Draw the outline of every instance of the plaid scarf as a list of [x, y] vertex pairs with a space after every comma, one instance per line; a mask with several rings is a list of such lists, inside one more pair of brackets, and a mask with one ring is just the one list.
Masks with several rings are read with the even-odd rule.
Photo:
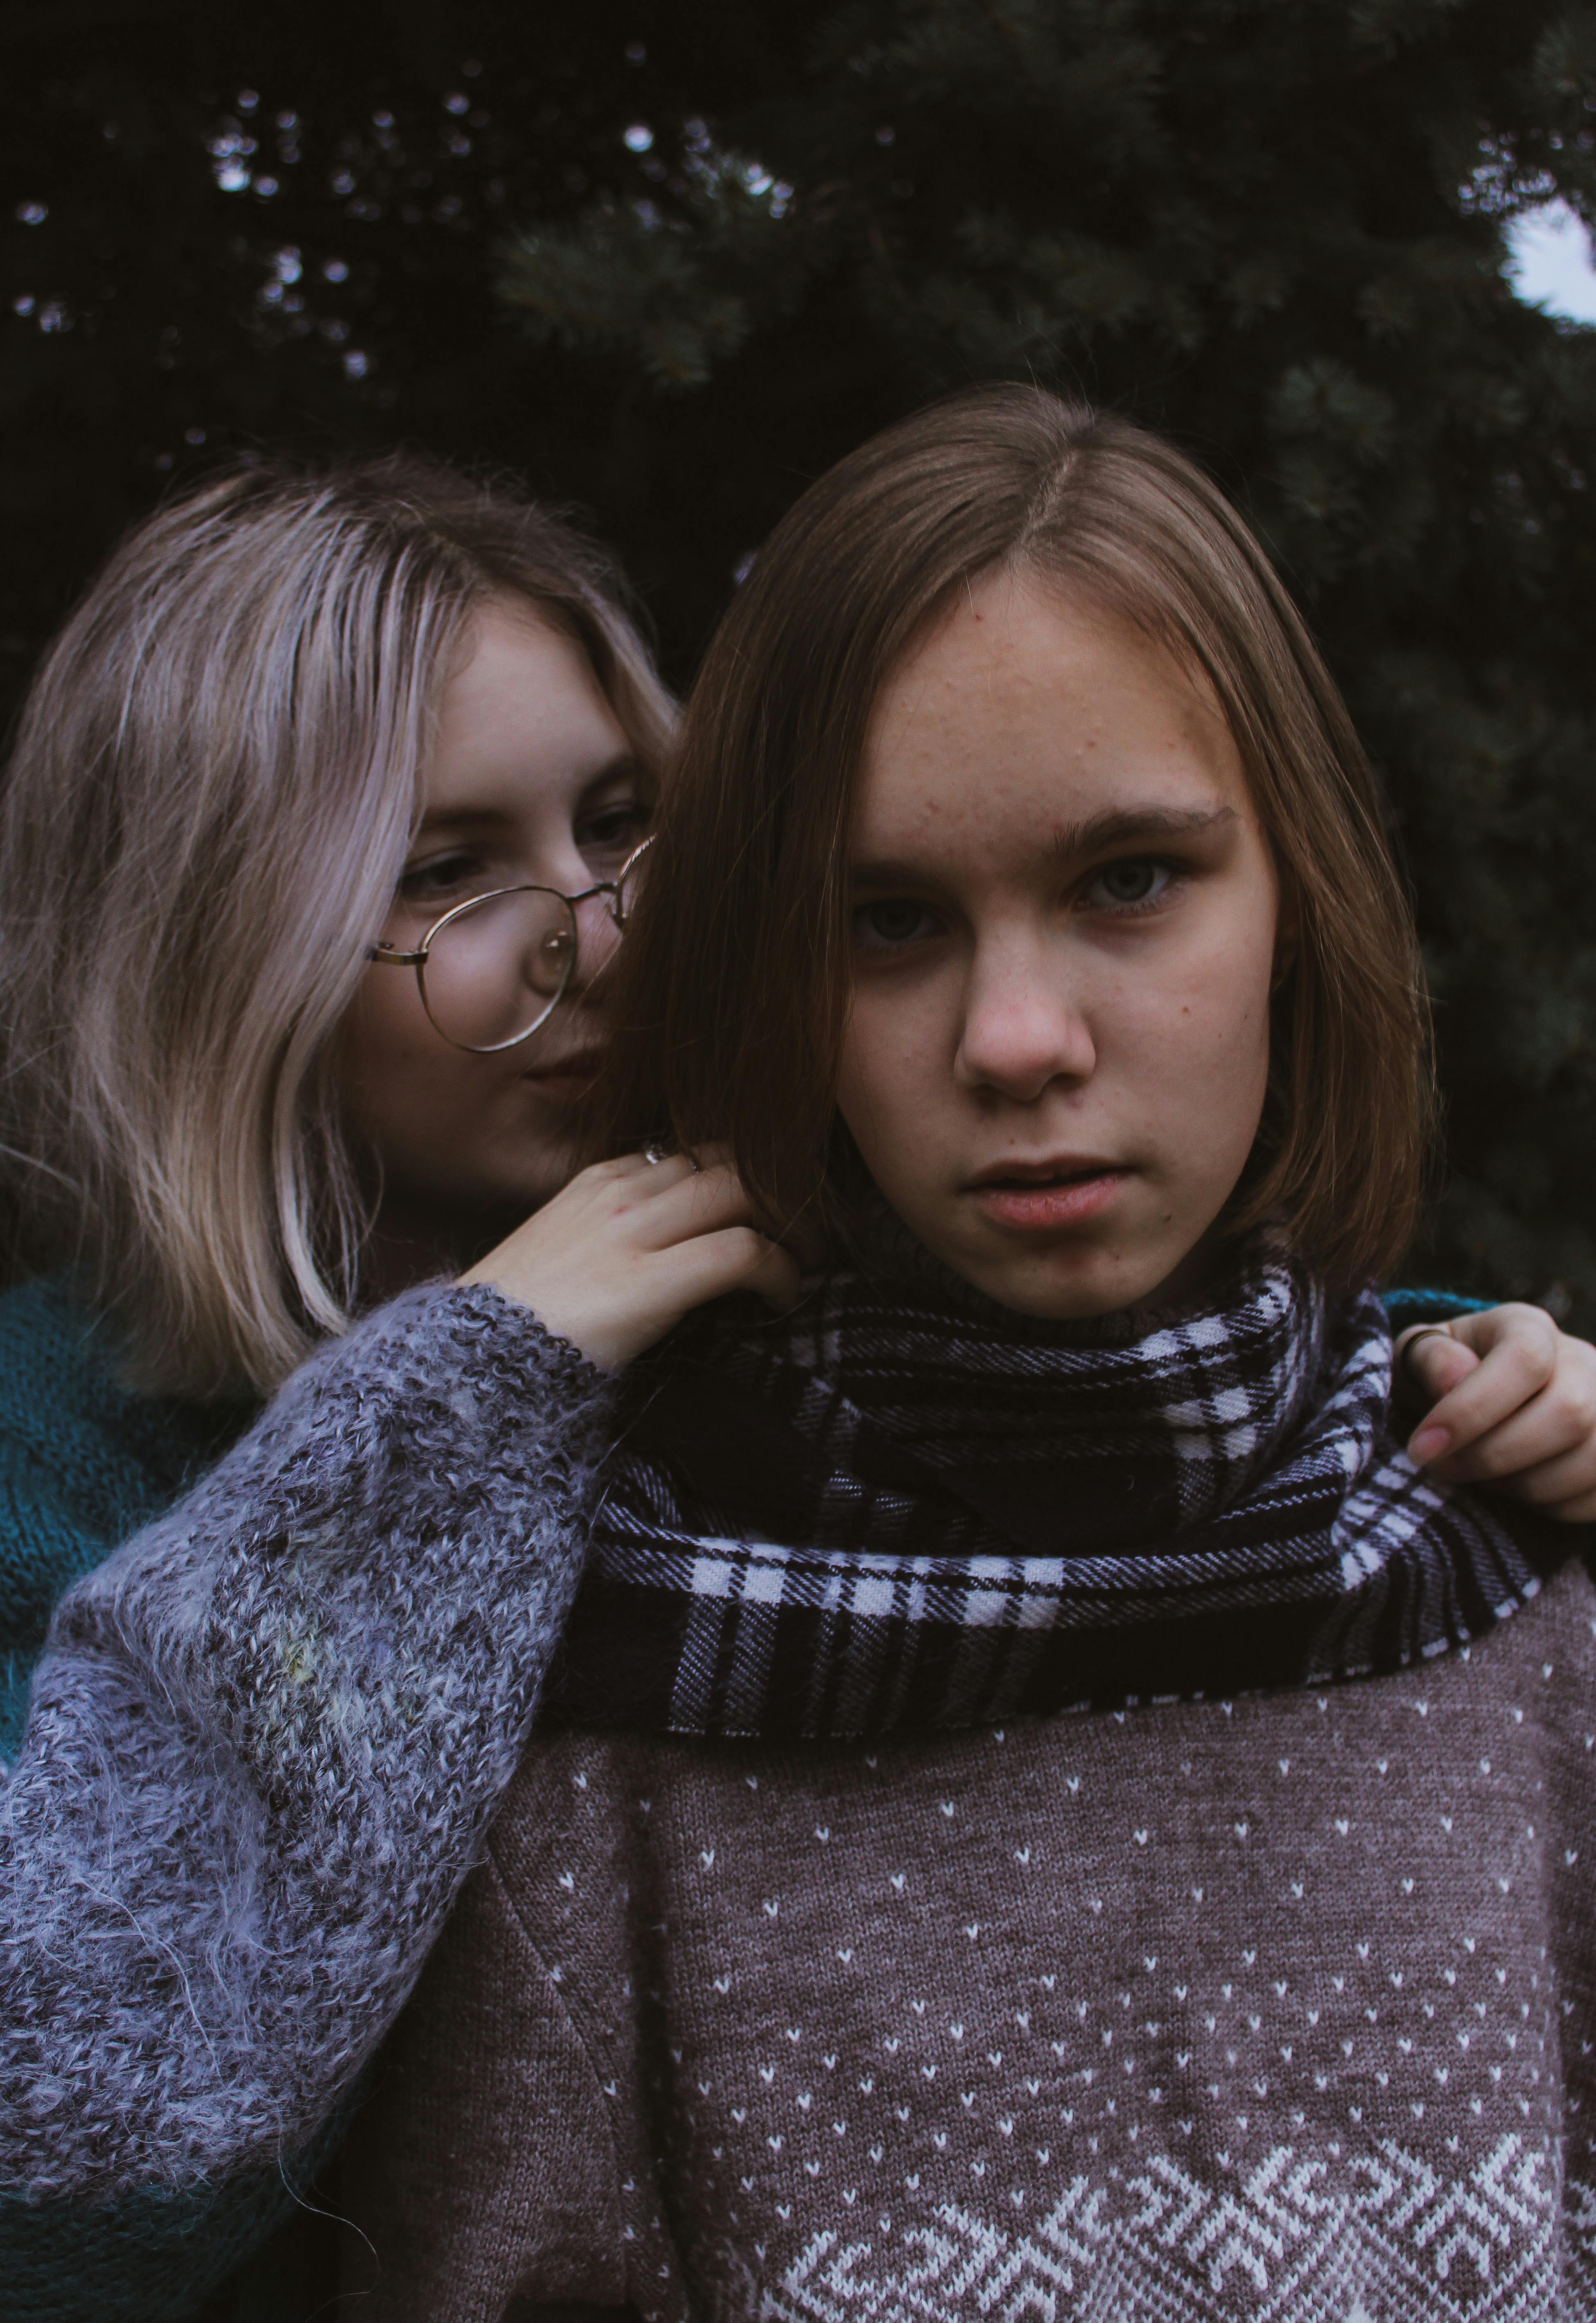
[[1267, 1246], [1223, 1297], [1159, 1324], [1048, 1325], [996, 1306], [924, 1261], [890, 1274], [835, 1276], [780, 1322], [720, 1311], [679, 1333], [641, 1382], [643, 1396], [594, 1523], [591, 1556], [546, 1707], [555, 1722], [729, 1737], [848, 1737], [984, 1723], [1015, 1714], [1241, 1692], [1389, 1671], [1479, 1635], [1527, 1601], [1568, 1549], [1554, 1528], [1426, 1481], [1391, 1427], [1391, 1332], [1374, 1293], [1335, 1301]]

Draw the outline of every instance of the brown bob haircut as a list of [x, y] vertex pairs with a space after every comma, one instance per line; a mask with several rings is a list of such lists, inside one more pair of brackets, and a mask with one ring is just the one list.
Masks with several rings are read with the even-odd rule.
[[600, 1100], [600, 1151], [666, 1133], [689, 1149], [724, 1139], [761, 1212], [778, 1232], [805, 1214], [847, 1244], [849, 1197], [860, 1167], [835, 1109], [849, 992], [848, 846], [851, 803], [883, 681], [974, 576], [1005, 568], [1140, 628], [1207, 683], [1226, 717], [1277, 865], [1292, 963], [1277, 993], [1269, 1091], [1256, 1147], [1224, 1222], [1234, 1234], [1278, 1219], [1301, 1260], [1333, 1282], [1359, 1282], [1390, 1272], [1410, 1237], [1421, 1196], [1433, 1111], [1427, 1011], [1416, 937], [1367, 764], [1338, 692], [1265, 553], [1215, 486], [1171, 445], [1123, 418], [1019, 384], [960, 393], [885, 431], [821, 476], [776, 527], [715, 634], [689, 703], [636, 925], [618, 967], [618, 1046]]

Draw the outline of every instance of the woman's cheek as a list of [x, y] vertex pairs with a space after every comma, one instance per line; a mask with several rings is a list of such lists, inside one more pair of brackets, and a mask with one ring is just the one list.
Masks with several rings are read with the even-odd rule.
[[887, 1148], [900, 1163], [912, 1160], [915, 1125], [928, 1130], [953, 1098], [951, 1066], [945, 1042], [939, 1037], [936, 1010], [924, 993], [866, 988], [855, 991], [843, 1046], [839, 1081], [839, 1108], [861, 1150]]
[[867, 1162], [886, 1134], [894, 1107], [886, 1065], [891, 1051], [883, 1038], [885, 1029], [879, 1009], [856, 993], [851, 1006], [840, 1057], [838, 1087], [838, 1110]]
[[1192, 989], [1169, 1020], [1164, 1070], [1157, 1078], [1166, 1099], [1182, 1087], [1186, 1096], [1181, 1142], [1207, 1157], [1205, 1173], [1228, 1173], [1224, 1199], [1244, 1166], [1257, 1134], [1266, 1096], [1270, 1058], [1269, 962], [1232, 953], [1215, 961], [1214, 974]]

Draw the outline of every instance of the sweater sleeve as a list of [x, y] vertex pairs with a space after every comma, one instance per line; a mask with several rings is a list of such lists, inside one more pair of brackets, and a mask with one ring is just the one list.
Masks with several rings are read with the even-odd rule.
[[1380, 1294], [1394, 1336], [1417, 1323], [1444, 1323], [1463, 1314], [1484, 1311], [1491, 1302], [1443, 1290], [1402, 1287], [1385, 1290]]
[[0, 2192], [101, 2203], [128, 2194], [210, 2187], [312, 2148], [397, 2013], [470, 1866], [518, 1755], [579, 1569], [586, 1502], [604, 1440], [610, 1382], [494, 1291], [435, 1287], [405, 1295], [308, 1363], [201, 1485], [69, 1592], [56, 1613], [19, 1756], [0, 1800]]

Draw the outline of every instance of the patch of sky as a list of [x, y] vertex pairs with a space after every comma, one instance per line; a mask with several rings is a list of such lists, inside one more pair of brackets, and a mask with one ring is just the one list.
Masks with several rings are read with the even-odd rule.
[[1509, 273], [1517, 296], [1557, 318], [1589, 324], [1596, 323], [1596, 272], [1591, 233], [1578, 215], [1563, 200], [1551, 200], [1522, 212], [1507, 225], [1506, 237], [1509, 252]]

